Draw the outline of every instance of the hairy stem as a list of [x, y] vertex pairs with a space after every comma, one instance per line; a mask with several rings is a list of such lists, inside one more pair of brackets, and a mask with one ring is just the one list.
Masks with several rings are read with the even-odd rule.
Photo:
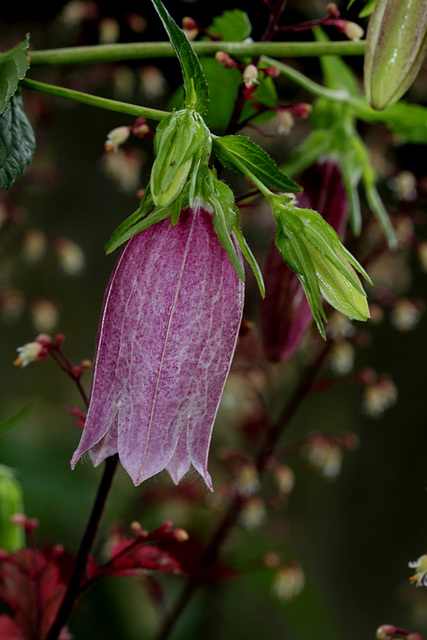
[[90, 552], [92, 548], [102, 514], [114, 476], [118, 463], [118, 456], [114, 455], [106, 459], [104, 470], [89, 520], [80, 545], [68, 586], [56, 617], [45, 639], [46, 640], [56, 640], [67, 621], [71, 613], [78, 595], [80, 584], [86, 568]]
[[[169, 42], [149, 42], [143, 43], [115, 44], [62, 48], [29, 52], [30, 67], [98, 63], [153, 58], [175, 57], [175, 52]], [[200, 56], [212, 56], [219, 50], [234, 56], [259, 56], [263, 55], [276, 56], [280, 58], [298, 57], [317, 57], [321, 55], [356, 56], [363, 55], [365, 50], [365, 41], [311, 42], [240, 42], [202, 41], [192, 43], [195, 53]]]
[[[183, 589], [172, 610], [165, 620], [157, 635], [155, 640], [166, 640], [169, 634], [197, 588], [202, 584], [203, 570], [215, 561], [221, 546], [225, 540], [230, 530], [235, 524], [246, 501], [246, 497], [237, 491], [232, 498], [207, 547], [200, 561], [200, 574], [191, 577]], [[305, 369], [298, 384], [289, 400], [283, 409], [277, 421], [270, 425], [255, 457], [256, 466], [260, 476], [264, 473], [269, 459], [283, 434], [288, 428], [294, 415], [309, 391], [324, 361], [333, 342], [329, 341], [323, 344], [318, 354], [309, 367]]]

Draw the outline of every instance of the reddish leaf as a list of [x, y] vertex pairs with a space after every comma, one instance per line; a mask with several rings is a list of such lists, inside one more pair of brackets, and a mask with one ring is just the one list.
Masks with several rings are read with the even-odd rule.
[[6, 615], [0, 615], [0, 638], [3, 640], [25, 640], [23, 633], [19, 626], [15, 623], [13, 619]]
[[[45, 637], [55, 617], [66, 588], [66, 575], [68, 571], [68, 561], [63, 554], [56, 549], [51, 553], [46, 553], [29, 549], [23, 549], [13, 554], [3, 556], [0, 577], [0, 598], [14, 611], [14, 623], [16, 628], [21, 630], [21, 636], [11, 636], [11, 638], [32, 638], [37, 629], [37, 637]], [[6, 620], [2, 624], [9, 624], [10, 629], [10, 623]], [[3, 635], [0, 636], [4, 640]]]

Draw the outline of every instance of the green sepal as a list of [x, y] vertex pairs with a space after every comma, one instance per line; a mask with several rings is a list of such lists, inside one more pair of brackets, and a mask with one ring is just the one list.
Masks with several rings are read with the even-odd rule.
[[265, 298], [265, 286], [261, 270], [245, 238], [240, 227], [240, 214], [238, 208], [235, 206], [236, 217], [233, 229], [235, 236], [243, 255], [252, 269], [262, 298]]
[[29, 62], [27, 56], [27, 52], [29, 44], [29, 34], [27, 34], [26, 39], [10, 50], [0, 54], [0, 115], [3, 114], [9, 104], [10, 100], [17, 90], [19, 81], [24, 78], [29, 67]]
[[233, 193], [227, 185], [216, 178], [213, 170], [209, 170], [209, 172], [206, 176], [206, 184], [205, 199], [213, 209], [213, 221], [214, 229], [236, 272], [241, 280], [245, 282], [245, 275], [244, 270], [231, 237], [236, 218]]
[[111, 253], [129, 239], [133, 234], [129, 235], [129, 231], [141, 220], [146, 217], [154, 205], [150, 192], [150, 189], [148, 185], [141, 200], [139, 208], [124, 220], [113, 232], [107, 241], [104, 247], [107, 255]]
[[319, 289], [316, 275], [306, 248], [298, 242], [296, 238], [283, 233], [281, 225], [277, 224], [274, 241], [277, 248], [283, 259], [296, 274], [303, 288], [318, 330], [322, 338], [326, 339], [323, 323], [327, 321], [326, 316], [319, 293]]
[[238, 135], [230, 135], [226, 136], [213, 138], [213, 149], [218, 159], [224, 167], [242, 174], [255, 183], [260, 182], [268, 189], [281, 193], [297, 193], [302, 190], [300, 186], [290, 178], [282, 172], [273, 159], [258, 145], [247, 137]]
[[184, 91], [184, 104], [187, 108], [194, 109], [203, 116], [206, 113], [209, 102], [209, 95], [208, 86], [199, 60], [185, 34], [178, 26], [166, 9], [160, 0], [151, 0], [163, 24], [180, 63], [183, 77]]

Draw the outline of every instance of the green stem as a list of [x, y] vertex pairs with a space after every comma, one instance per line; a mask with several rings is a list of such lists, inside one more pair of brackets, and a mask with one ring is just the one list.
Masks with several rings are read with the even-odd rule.
[[[147, 42], [139, 43], [111, 44], [79, 47], [61, 48], [50, 50], [32, 51], [28, 54], [31, 67], [69, 64], [82, 64], [151, 58], [174, 57], [175, 53], [169, 42]], [[192, 42], [195, 53], [200, 56], [210, 56], [219, 51], [236, 56], [254, 56], [269, 55], [281, 58], [296, 57], [317, 57], [322, 55], [355, 56], [363, 55], [365, 50], [365, 41], [315, 42], [289, 43], [285, 42]]]
[[100, 97], [82, 92], [25, 78], [19, 84], [26, 88], [36, 90], [45, 93], [72, 100], [93, 106], [130, 115], [152, 119], [158, 121], [162, 120], [170, 114], [168, 112], [114, 100]]
[[261, 60], [262, 65], [269, 66], [274, 66], [278, 68], [282, 74], [315, 96], [328, 99], [333, 101], [345, 103], [354, 108], [358, 116], [363, 119], [374, 120], [378, 119], [378, 115], [365, 101], [350, 94], [344, 89], [337, 90], [328, 88], [315, 82], [300, 72], [286, 64], [272, 58], [262, 55]]

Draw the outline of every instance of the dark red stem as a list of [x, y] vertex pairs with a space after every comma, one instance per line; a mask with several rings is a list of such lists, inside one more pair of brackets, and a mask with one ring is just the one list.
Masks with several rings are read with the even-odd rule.
[[106, 458], [104, 470], [89, 520], [77, 554], [72, 574], [65, 594], [55, 619], [45, 639], [46, 640], [56, 640], [67, 621], [71, 613], [78, 595], [80, 586], [88, 561], [106, 501], [118, 463], [118, 455]]

